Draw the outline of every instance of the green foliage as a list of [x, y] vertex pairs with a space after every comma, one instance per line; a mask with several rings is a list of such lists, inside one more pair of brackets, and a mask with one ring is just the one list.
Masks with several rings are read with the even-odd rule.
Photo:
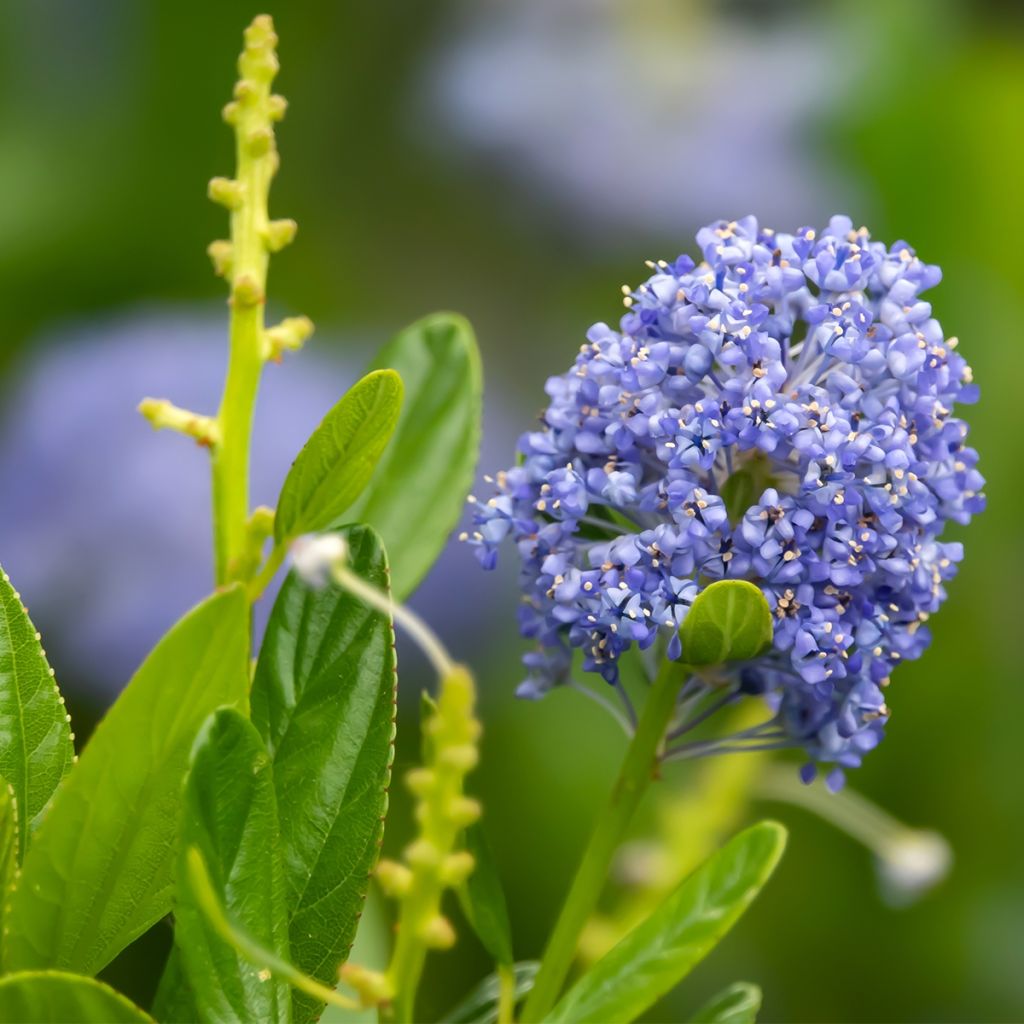
[[407, 597], [430, 568], [463, 512], [466, 495], [471, 485], [479, 448], [482, 389], [480, 359], [472, 326], [461, 316], [450, 313], [438, 313], [421, 319], [401, 332], [376, 356], [372, 368], [390, 368], [400, 374], [406, 396], [392, 443], [386, 448], [366, 489], [346, 515], [346, 519], [371, 525], [383, 539], [392, 565], [392, 591], [398, 601]]
[[96, 730], [74, 771], [60, 788], [27, 856], [9, 908], [4, 965], [9, 969], [55, 966], [93, 974], [172, 908], [174, 858], [189, 751], [201, 722], [219, 705], [244, 706], [248, 684], [248, 607], [242, 590], [232, 587], [210, 598], [187, 615], [159, 642]]
[[28, 971], [0, 977], [0, 1020], [6, 1024], [137, 1024], [152, 1024], [153, 1019], [129, 1000], [106, 985], [91, 978], [59, 971]]
[[757, 1014], [761, 1007], [762, 997], [761, 989], [756, 985], [745, 982], [737, 982], [724, 989], [700, 1008], [691, 1019], [691, 1024], [754, 1024]]
[[[255, 675], [252, 696], [252, 717], [271, 755], [278, 799], [292, 962], [301, 970], [331, 985], [351, 945], [378, 850], [386, 808], [394, 732], [395, 662], [391, 621], [338, 588], [312, 589], [292, 573], [285, 581], [271, 615]], [[373, 531], [363, 526], [346, 529], [352, 572], [385, 591], [388, 573], [385, 552]], [[304, 995], [295, 996], [296, 1021], [313, 1020], [321, 1007]]]
[[67, 714], [39, 641], [39, 636], [6, 573], [0, 567], [0, 773], [12, 787], [22, 825], [18, 837], [18, 858], [23, 858], [33, 830], [37, 827], [54, 792], [73, 762], [74, 754]]
[[545, 1019], [548, 1024], [585, 1024], [612, 1021], [628, 1024], [673, 988], [723, 937], [751, 903], [773, 871], [784, 849], [786, 834], [782, 826], [768, 820], [750, 828], [733, 839], [684, 882], [654, 913], [639, 925], [579, 979]]
[[17, 807], [12, 788], [4, 779], [0, 778], [0, 936], [2, 936], [7, 897], [16, 876], [18, 865], [18, 830]]
[[285, 960], [288, 955], [288, 927], [280, 856], [277, 811], [271, 763], [262, 739], [247, 719], [233, 709], [220, 709], [207, 719], [193, 749], [186, 790], [178, 874], [175, 941], [201, 1021], [245, 1020], [287, 1022], [291, 1020], [291, 994], [288, 985], [276, 978], [261, 977], [259, 969], [245, 959], [210, 926], [193, 889], [185, 853], [194, 847], [201, 853], [225, 913], [258, 942]]
[[366, 486], [396, 426], [401, 408], [403, 390], [401, 378], [393, 370], [376, 370], [359, 380], [327, 414], [299, 453], [284, 482], [278, 503], [274, 527], [276, 541], [280, 544], [301, 534], [325, 529], [341, 517]]
[[511, 930], [506, 901], [501, 881], [485, 831], [479, 821], [468, 827], [465, 833], [465, 848], [474, 857], [474, 867], [466, 882], [459, 888], [459, 899], [464, 912], [479, 940], [498, 965], [505, 967], [511, 966], [514, 960]]
[[771, 611], [763, 594], [757, 586], [745, 580], [722, 580], [711, 583], [700, 592], [687, 614], [680, 631], [684, 661], [691, 666], [717, 665], [727, 661], [754, 658], [771, 644], [773, 633]]
[[[441, 1024], [496, 1024], [499, 1017], [499, 1004], [502, 982], [500, 974], [495, 973], [488, 976], [476, 986], [458, 1006], [442, 1019]], [[517, 1003], [530, 991], [539, 966], [538, 962], [526, 961], [514, 964], [512, 984], [513, 1002]]]

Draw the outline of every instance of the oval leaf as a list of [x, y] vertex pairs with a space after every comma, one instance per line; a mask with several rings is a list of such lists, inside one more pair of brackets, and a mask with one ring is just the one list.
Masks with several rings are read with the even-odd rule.
[[37, 827], [54, 792], [73, 762], [74, 754], [67, 713], [39, 641], [39, 636], [7, 574], [0, 567], [0, 773], [12, 786], [22, 824], [18, 849], [19, 861], [24, 855], [32, 830]]
[[376, 370], [358, 381], [327, 414], [299, 453], [286, 478], [279, 498], [274, 524], [275, 540], [281, 543], [302, 534], [322, 530], [337, 521], [364, 489], [395, 428], [401, 408], [403, 389], [401, 378], [393, 370]]
[[217, 897], [226, 914], [261, 945], [286, 961], [288, 957], [288, 928], [281, 868], [276, 800], [269, 756], [259, 734], [246, 718], [233, 709], [220, 709], [207, 719], [193, 749], [185, 795], [175, 919], [175, 944], [194, 1000], [198, 1019], [220, 1021], [243, 1020], [285, 1022], [291, 1019], [291, 991], [280, 978], [261, 978], [259, 969], [243, 957], [211, 927], [193, 889], [184, 851], [194, 847], [201, 852]]
[[153, 1019], [128, 999], [105, 984], [83, 976], [56, 971], [32, 971], [8, 975], [0, 980], [0, 1021], [22, 1024], [129, 1024], [152, 1024]]
[[346, 521], [370, 524], [383, 539], [392, 567], [391, 587], [396, 599], [404, 600], [429, 570], [464, 511], [466, 496], [471, 487], [479, 450], [482, 401], [482, 379], [479, 354], [473, 329], [466, 319], [454, 313], [437, 313], [422, 319], [402, 331], [380, 351], [371, 368], [390, 368], [400, 374], [406, 396], [393, 440], [382, 455], [367, 488], [345, 515]]
[[684, 619], [680, 632], [682, 644], [682, 658], [687, 664], [695, 666], [716, 665], [726, 661], [753, 659], [772, 643], [773, 627], [770, 608], [761, 590], [754, 584], [744, 580], [722, 580], [711, 583], [697, 596]]
[[764, 821], [741, 833], [683, 882], [665, 902], [577, 981], [546, 1019], [549, 1024], [580, 1024], [612, 1021], [627, 1024], [672, 989], [722, 938], [752, 902], [776, 866], [784, 848], [786, 832], [779, 823]]
[[486, 834], [478, 820], [465, 830], [465, 848], [474, 858], [474, 868], [458, 894], [463, 911], [482, 945], [500, 966], [511, 966], [514, 961], [510, 923], [503, 887]]
[[756, 985], [744, 982], [737, 982], [720, 992], [701, 1008], [691, 1019], [691, 1024], [755, 1024], [757, 1014], [761, 1008], [762, 998], [761, 989]]
[[92, 975], [171, 909], [175, 859], [183, 786], [191, 745], [204, 718], [219, 705], [244, 705], [248, 688], [249, 609], [243, 591], [237, 586], [209, 598], [176, 624], [151, 653], [97, 728], [75, 769], [60, 788], [27, 856], [9, 907], [5, 953], [8, 969], [56, 966]]
[[[351, 946], [382, 834], [394, 738], [395, 665], [392, 626], [389, 617], [373, 611], [340, 588], [312, 589], [292, 573], [286, 578], [272, 612], [257, 665], [252, 694], [252, 717], [270, 752], [278, 801], [292, 962], [304, 972], [329, 985], [336, 984], [338, 968]], [[385, 591], [388, 573], [385, 553], [375, 533], [364, 526], [345, 530], [350, 549], [350, 569]], [[295, 1020], [314, 1020], [321, 1006], [307, 996], [295, 993]]]

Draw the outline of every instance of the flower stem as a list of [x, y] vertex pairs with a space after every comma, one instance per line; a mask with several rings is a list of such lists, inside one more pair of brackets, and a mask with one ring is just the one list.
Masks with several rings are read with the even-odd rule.
[[684, 664], [665, 659], [649, 692], [608, 804], [598, 821], [546, 949], [533, 987], [524, 1006], [521, 1019], [526, 1024], [540, 1022], [555, 1003], [574, 959], [580, 935], [597, 902], [607, 877], [613, 857], [642, 798], [657, 771], [658, 753], [675, 710], [677, 697], [688, 670]]

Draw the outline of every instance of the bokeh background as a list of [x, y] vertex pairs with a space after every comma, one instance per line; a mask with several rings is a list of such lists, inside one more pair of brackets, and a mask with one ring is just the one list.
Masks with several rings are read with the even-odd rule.
[[[1021, 311], [1024, 306], [1024, 19], [1020, 3], [938, 0], [832, 3], [815, 0], [313, 0], [265, 2], [281, 34], [281, 90], [290, 100], [271, 212], [299, 220], [299, 241], [273, 263], [270, 295], [280, 315], [310, 314], [319, 330], [307, 352], [268, 372], [259, 410], [256, 498], [270, 502], [296, 448], [383, 339], [433, 308], [457, 308], [476, 324], [486, 365], [487, 423], [482, 469], [508, 464], [515, 436], [542, 406], [544, 378], [567, 367], [588, 324], [620, 315], [619, 284], [644, 276], [643, 259], [676, 256], [703, 222], [752, 212], [779, 229], [819, 223], [841, 210], [885, 240], [905, 238], [947, 275], [931, 300], [948, 333], [959, 336], [984, 397], [969, 414], [991, 504], [967, 538], [967, 557], [926, 658], [896, 673], [889, 737], [852, 782], [904, 821], [942, 831], [956, 851], [950, 878], [911, 906], [896, 908], [881, 900], [869, 854], [803, 811], [764, 805], [792, 828], [791, 848], [769, 889], [725, 943], [650, 1020], [677, 1020], [723, 984], [744, 977], [765, 987], [764, 1021], [1018, 1021], [1024, 1019], [1024, 690], [1021, 670]], [[177, 436], [152, 435], [133, 408], [148, 393], [214, 411], [224, 362], [224, 296], [202, 250], [225, 231], [223, 212], [204, 201], [207, 178], [231, 171], [232, 141], [217, 112], [230, 93], [241, 28], [259, 11], [250, 0], [5, 0], [0, 40], [0, 557], [28, 603], [76, 717], [80, 739], [161, 632], [209, 587], [206, 457]], [[484, 764], [475, 779], [507, 886], [520, 957], [536, 957], [623, 748], [615, 727], [578, 695], [559, 692], [540, 704], [518, 704], [514, 577], [479, 573], [469, 553], [453, 544], [417, 600], [480, 678], [487, 729]], [[424, 1015], [444, 1012], [489, 965], [462, 927], [459, 954], [431, 960], [422, 1003]], [[170, 933], [165, 927], [112, 970], [119, 982], [144, 999]], [[415, 692], [430, 680], [405, 649], [399, 766], [415, 757]], [[409, 810], [398, 792], [387, 845], [401, 843]], [[664, 785], [686, 787], [684, 771]]]

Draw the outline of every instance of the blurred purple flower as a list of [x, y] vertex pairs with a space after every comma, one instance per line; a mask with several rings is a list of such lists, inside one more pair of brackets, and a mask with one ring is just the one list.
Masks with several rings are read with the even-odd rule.
[[[189, 607], [209, 593], [212, 578], [208, 454], [193, 443], [171, 432], [154, 433], [135, 409], [144, 395], [164, 396], [197, 412], [216, 412], [226, 359], [226, 327], [221, 309], [148, 309], [104, 322], [62, 330], [40, 340], [8, 380], [0, 428], [0, 559], [29, 605], [60, 675], [74, 676], [107, 697], [118, 691], [162, 633]], [[254, 431], [252, 484], [253, 502], [273, 505], [292, 460], [320, 419], [354, 380], [368, 352], [358, 350], [343, 361], [331, 357], [324, 342], [267, 369], [261, 385]], [[463, 558], [446, 556], [418, 595], [441, 630], [488, 614], [487, 590]], [[257, 626], [266, 619], [272, 597], [257, 606]]]
[[838, 168], [829, 166], [809, 139], [811, 128], [864, 72], [864, 48], [845, 45], [851, 26], [813, 5], [773, 5], [763, 18], [741, 17], [714, 3], [679, 4], [669, 0], [624, 5], [616, 0], [525, 0], [516, 4], [484, 3], [469, 6], [449, 32], [431, 67], [427, 95], [438, 110], [424, 121], [450, 154], [452, 140], [494, 159], [496, 174], [510, 172], [542, 190], [599, 237], [611, 237], [607, 228], [664, 232], [667, 226], [699, 222], [712, 210], [756, 207], [780, 222], [830, 210], [841, 195], [849, 202], [853, 187]]

